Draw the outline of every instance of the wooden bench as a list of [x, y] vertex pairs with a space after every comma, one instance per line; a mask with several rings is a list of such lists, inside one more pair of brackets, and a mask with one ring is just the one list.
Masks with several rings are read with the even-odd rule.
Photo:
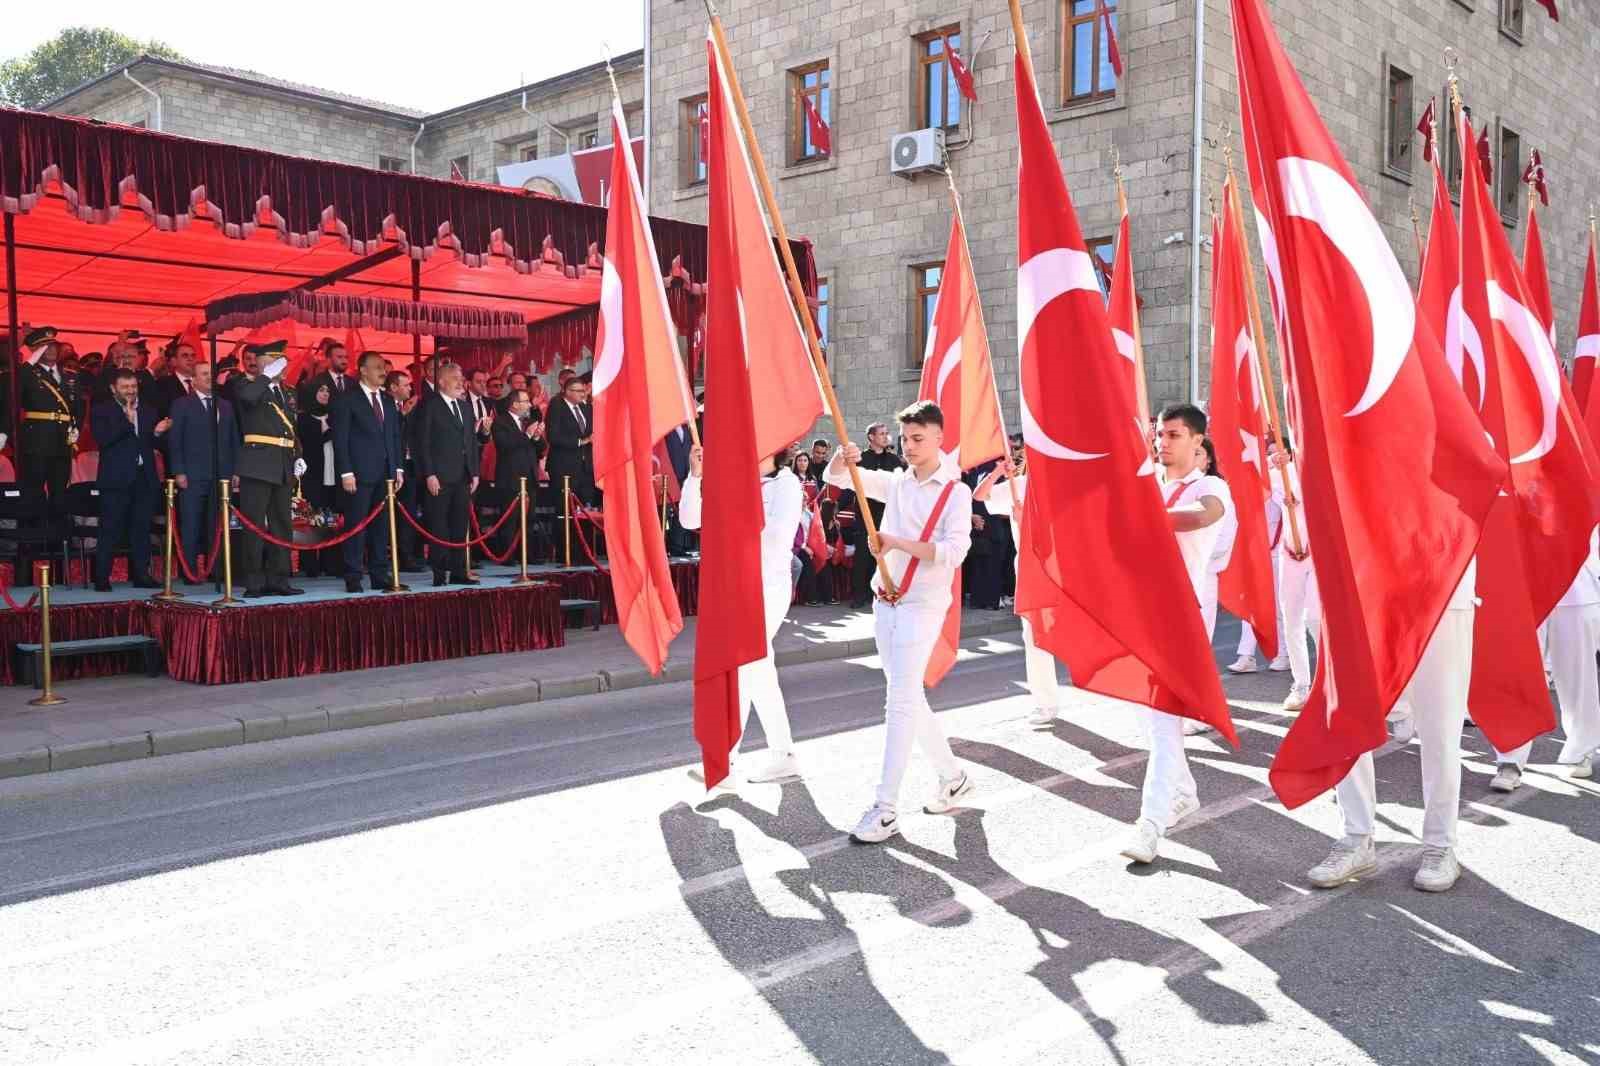
[[561, 599], [560, 606], [564, 619], [571, 615], [577, 615], [581, 624], [587, 624], [592, 623], [591, 628], [595, 630], [599, 630], [601, 623], [601, 611], [599, 601], [583, 599]]
[[[97, 654], [118, 653], [136, 653], [140, 656], [145, 674], [149, 677], [158, 677], [164, 672], [164, 659], [159, 642], [149, 636], [127, 635], [51, 642], [52, 661]], [[42, 687], [42, 643], [17, 643], [15, 648], [18, 683]]]

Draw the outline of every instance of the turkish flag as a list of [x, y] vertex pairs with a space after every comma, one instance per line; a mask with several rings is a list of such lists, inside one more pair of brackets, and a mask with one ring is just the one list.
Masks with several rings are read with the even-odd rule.
[[829, 563], [829, 553], [820, 506], [814, 503], [806, 538], [807, 549], [810, 554], [813, 569], [818, 572], [822, 571]]
[[1118, 79], [1123, 76], [1123, 66], [1117, 37], [1110, 12], [1102, 0], [1097, 0], [1097, 10], [1102, 20], [1106, 39], [1108, 59]]
[[1545, 329], [1553, 352], [1557, 346], [1554, 311], [1547, 265], [1537, 213], [1530, 204], [1528, 214], [1528, 227], [1523, 251], [1522, 270], [1532, 302], [1528, 305], [1534, 312]]
[[[742, 713], [737, 667], [763, 658], [766, 648], [759, 533], [765, 523], [757, 463], [801, 438], [821, 413], [822, 401], [806, 338], [783, 281], [736, 118], [729, 77], [708, 41], [709, 87], [708, 241], [704, 436], [711, 442], [703, 464], [704, 519], [701, 532], [700, 597], [718, 609], [701, 615], [696, 641], [694, 673], [694, 733], [701, 747], [707, 788], [727, 777], [729, 756], [740, 735]], [[756, 338], [747, 334], [747, 323], [760, 331]]]
[[[931, 400], [940, 406], [945, 422], [945, 451], [965, 471], [1004, 456], [1007, 451], [987, 335], [960, 212], [954, 215], [925, 353], [918, 400]], [[925, 685], [936, 686], [955, 663], [960, 636], [961, 571], [958, 567], [952, 579], [952, 601], [925, 673]]]
[[976, 102], [978, 98], [973, 76], [959, 52], [951, 43], [948, 36], [943, 37], [945, 52], [948, 57], [951, 73], [957, 84], [961, 96], [971, 102]]
[[1253, 283], [1245, 266], [1242, 229], [1234, 223], [1235, 187], [1231, 179], [1225, 184], [1220, 243], [1216, 244], [1212, 371], [1208, 431], [1236, 508], [1238, 527], [1229, 565], [1218, 577], [1218, 602], [1231, 613], [1249, 623], [1268, 659], [1278, 656], [1277, 611], [1267, 514], [1270, 491], [1266, 455], [1267, 435], [1264, 392], [1245, 286]]
[[1424, 161], [1430, 162], [1434, 160], [1434, 126], [1436, 106], [1435, 98], [1430, 98], [1429, 102], [1415, 129], [1424, 137], [1423, 156]]
[[[1476, 620], [1472, 704], [1474, 719], [1499, 750], [1510, 750], [1555, 726], [1554, 713], [1544, 681], [1536, 629], [1563, 596], [1590, 552], [1590, 534], [1600, 516], [1600, 490], [1594, 451], [1537, 308], [1538, 299], [1513, 256], [1486, 184], [1464, 180], [1462, 211], [1462, 307], [1483, 343], [1485, 372], [1481, 414], [1483, 426], [1502, 458], [1509, 460], [1509, 476], [1480, 553], [1478, 593], [1483, 603]], [[1476, 172], [1476, 160], [1465, 160], [1466, 174]], [[1460, 131], [1470, 135], [1470, 122], [1462, 115]]]
[[[1138, 316], [1140, 301], [1137, 295], [1130, 245], [1131, 224], [1128, 214], [1123, 212], [1120, 220], [1113, 268], [1110, 280], [1110, 296], [1107, 313], [1116, 350], [1126, 360], [1125, 369], [1130, 393], [1135, 399], [1136, 422], [1142, 438], [1148, 443], [1152, 438], [1147, 387], [1144, 375]], [[1153, 472], [1153, 463], [1147, 463], [1143, 472]]]
[[1028, 64], [1019, 53], [1016, 74], [1020, 150], [1018, 284], [1021, 412], [1030, 481], [1024, 500], [1016, 611], [1031, 621], [1038, 646], [1065, 660], [1078, 687], [1209, 723], [1237, 743], [1195, 594], [1155, 480], [1139, 472], [1149, 461], [1149, 442], [1138, 429], [1125, 358], [1116, 351], [1092, 259], [1081, 232]]
[[1590, 411], [1600, 414], [1600, 406], [1591, 402], [1591, 391], [1597, 360], [1600, 360], [1600, 281], [1597, 276], [1596, 240], [1592, 230], [1584, 279], [1577, 338], [1572, 365], [1572, 390], [1589, 423], [1592, 438], [1600, 441], [1600, 428]]
[[1448, 188], [1441, 169], [1436, 163], [1432, 168], [1434, 192], [1427, 242], [1424, 252], [1416, 302], [1418, 316], [1442, 345], [1447, 362], [1464, 390], [1473, 409], [1481, 408], [1484, 372], [1482, 343], [1471, 320], [1461, 315], [1460, 242]]
[[1287, 349], [1285, 363], [1299, 444], [1307, 526], [1324, 612], [1319, 668], [1308, 704], [1295, 721], [1274, 760], [1269, 779], [1286, 806], [1297, 807], [1340, 782], [1360, 755], [1387, 741], [1384, 719], [1411, 678], [1478, 545], [1487, 513], [1505, 476], [1505, 465], [1492, 449], [1447, 366], [1431, 329], [1420, 327], [1408, 282], [1344, 158], [1330, 137], [1272, 27], [1263, 0], [1231, 0], [1245, 148], [1262, 249]]
[[[612, 152], [599, 322], [595, 343], [593, 445], [595, 484], [605, 495], [605, 533], [619, 626], [625, 640], [653, 675], [660, 673], [671, 641], [684, 626], [667, 562], [653, 479], [653, 456], [659, 440], [692, 415], [669, 315], [658, 256], [651, 236], [632, 152]], [[613, 100], [614, 143], [626, 143], [626, 124], [619, 101]]]
[[821, 115], [811, 95], [802, 95], [802, 100], [807, 128], [811, 143], [823, 155], [831, 154], [831, 130]]

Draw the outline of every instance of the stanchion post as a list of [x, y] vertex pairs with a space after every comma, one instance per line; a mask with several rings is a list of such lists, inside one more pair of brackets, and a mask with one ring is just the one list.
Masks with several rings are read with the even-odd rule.
[[668, 522], [668, 503], [667, 476], [664, 474], [660, 476], [661, 505], [661, 527], [664, 534], [666, 533]]
[[409, 587], [401, 583], [400, 578], [396, 513], [397, 501], [394, 479], [386, 479], [386, 501], [391, 561], [391, 584], [380, 591], [387, 593], [396, 593], [410, 591]]
[[534, 580], [528, 573], [528, 532], [527, 523], [528, 507], [527, 478], [523, 475], [519, 480], [520, 540], [519, 538], [520, 558], [520, 574], [512, 580], [512, 584], [528, 584]]
[[36, 564], [40, 601], [41, 637], [41, 669], [42, 691], [40, 696], [28, 702], [32, 706], [51, 706], [69, 702], [54, 692], [52, 672], [51, 599], [50, 565], [42, 562]]
[[239, 602], [232, 594], [231, 541], [231, 483], [229, 479], [219, 479], [221, 505], [220, 510], [222, 558], [223, 568], [221, 597], [211, 602], [213, 606], [225, 606]]
[[562, 484], [564, 531], [564, 566], [569, 569], [572, 565], [571, 542], [572, 524], [571, 507], [570, 475], [564, 475]]
[[153, 600], [169, 601], [184, 597], [182, 593], [175, 591], [173, 587], [174, 549], [174, 524], [176, 520], [175, 498], [176, 492], [176, 480], [168, 477], [165, 481], [166, 509], [165, 564], [165, 573], [163, 589], [152, 596]]

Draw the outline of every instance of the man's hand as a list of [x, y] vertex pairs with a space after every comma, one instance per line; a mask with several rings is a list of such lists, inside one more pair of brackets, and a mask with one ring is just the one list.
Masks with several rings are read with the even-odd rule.
[[528, 423], [524, 431], [526, 436], [531, 440], [536, 440], [542, 438], [542, 423], [535, 421]]
[[1017, 470], [1016, 465], [1010, 457], [1001, 460], [998, 469], [1008, 479], [1014, 479], [1017, 475]]
[[971, 516], [973, 530], [978, 531], [984, 530], [985, 526], [985, 520], [983, 516], [975, 514]]
[[704, 450], [703, 446], [696, 445], [692, 447], [689, 456], [689, 460], [690, 474], [697, 477], [703, 476], [703, 466]]
[[234, 494], [238, 493], [240, 486], [240, 479], [238, 475], [234, 475], [231, 479], [231, 489]]
[[906, 550], [906, 542], [904, 538], [889, 534], [880, 532], [869, 538], [869, 549], [875, 557], [884, 557], [889, 551], [900, 550]]
[[357, 489], [357, 482], [354, 474], [346, 474], [341, 476], [341, 488], [347, 493], [354, 494]]
[[441, 491], [441, 484], [437, 475], [429, 475], [426, 480], [426, 486], [429, 493], [434, 496], [438, 496]]
[[592, 436], [580, 438], [578, 442], [580, 447], [591, 445], [590, 444], [592, 440]]
[[294, 476], [299, 477], [303, 476], [306, 472], [308, 468], [304, 458], [296, 459], [294, 463], [293, 470]]
[[842, 447], [841, 452], [842, 457], [845, 463], [849, 465], [857, 465], [862, 455], [862, 451], [858, 445], [851, 443], [847, 443]]
[[1287, 453], [1281, 450], [1275, 450], [1269, 455], [1268, 460], [1269, 465], [1280, 469], [1285, 468], [1290, 464], [1291, 460]]
[[403, 487], [405, 480], [404, 470], [400, 469], [396, 469], [394, 479], [394, 486], [397, 492]]
[[154, 431], [154, 435], [161, 435], [167, 432], [171, 425], [171, 419], [170, 417], [162, 419], [155, 424]]
[[189, 488], [189, 480], [186, 474], [175, 474], [175, 480], [179, 488], [185, 490]]
[[480, 483], [480, 478], [476, 476], [471, 478], [469, 485], [469, 495], [475, 493]]
[[492, 423], [492, 416], [485, 414], [478, 422], [478, 432], [483, 433], [489, 433]]

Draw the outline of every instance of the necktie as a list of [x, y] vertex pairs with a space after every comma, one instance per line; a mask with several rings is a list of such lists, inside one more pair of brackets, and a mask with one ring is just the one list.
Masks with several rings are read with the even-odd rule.
[[464, 424], [465, 420], [458, 401], [452, 400], [450, 404], [452, 411], [459, 423]]
[[188, 396], [194, 396], [195, 394], [192, 381], [183, 381], [185, 391]]
[[587, 425], [580, 406], [576, 405], [571, 405], [580, 433], [580, 435], [586, 432]]
[[209, 406], [210, 396], [201, 396], [200, 399], [202, 404], [203, 412], [209, 416]]
[[382, 405], [376, 392], [369, 393], [371, 400], [373, 410], [379, 424], [382, 425], [384, 420]]

